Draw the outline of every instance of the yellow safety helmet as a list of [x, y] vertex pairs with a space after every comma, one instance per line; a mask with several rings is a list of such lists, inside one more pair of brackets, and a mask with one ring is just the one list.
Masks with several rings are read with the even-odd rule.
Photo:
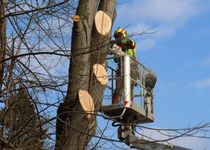
[[119, 27], [116, 31], [115, 29], [114, 35], [115, 39], [117, 37], [123, 37], [123, 38], [127, 37], [127, 31], [122, 28]]

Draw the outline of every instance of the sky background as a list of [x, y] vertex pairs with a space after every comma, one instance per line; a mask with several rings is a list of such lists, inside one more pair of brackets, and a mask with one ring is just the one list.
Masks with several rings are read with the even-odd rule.
[[[152, 34], [147, 34], [139, 36], [133, 36], [137, 43], [137, 58], [145, 65], [157, 73], [158, 79], [154, 92], [155, 123], [150, 124], [151, 127], [166, 128], [180, 128], [191, 127], [201, 123], [205, 123], [210, 121], [210, 0], [125, 0], [118, 0], [117, 5], [117, 16], [114, 25], [114, 30], [118, 27], [123, 27], [127, 29], [128, 33], [155, 32]], [[185, 138], [172, 141], [176, 144], [197, 150], [210, 150], [210, 140], [193, 138]], [[159, 137], [155, 134], [149, 133], [153, 136]]]

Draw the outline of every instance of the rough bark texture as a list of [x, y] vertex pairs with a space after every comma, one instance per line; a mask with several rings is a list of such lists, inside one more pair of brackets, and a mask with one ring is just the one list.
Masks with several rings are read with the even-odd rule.
[[[6, 52], [6, 23], [5, 12], [6, 2], [5, 0], [1, 0], [0, 3], [0, 61], [4, 60]], [[0, 95], [2, 91], [1, 92], [2, 88], [1, 89], [3, 82], [4, 64], [3, 62], [2, 62], [0, 62]]]
[[[111, 32], [105, 36], [102, 35], [98, 33], [96, 28], [94, 27], [92, 32], [92, 36], [91, 47], [93, 47], [95, 49], [99, 49], [99, 50], [93, 53], [91, 53], [91, 66], [92, 66], [97, 63], [97, 64], [101, 64], [105, 66], [106, 66], [106, 61], [107, 55], [109, 48], [110, 44]], [[105, 87], [100, 84], [96, 84], [98, 83], [94, 80], [90, 80], [92, 81], [90, 87], [90, 93], [95, 103], [95, 107], [97, 111], [98, 110], [101, 104]], [[115, 10], [116, 4], [116, 0], [101, 0], [100, 4], [99, 5], [99, 10], [101, 10], [105, 12], [111, 19], [113, 21], [114, 21], [115, 16], [116, 14]], [[90, 74], [93, 75], [93, 73]], [[93, 78], [94, 77], [90, 78], [93, 79]], [[112, 21], [112, 25], [113, 23]]]
[[77, 94], [80, 89], [84, 90], [88, 90], [89, 86], [90, 62], [90, 54], [89, 52], [90, 48], [92, 28], [94, 20], [94, 18], [97, 8], [99, 0], [89, 0], [91, 1], [84, 0], [80, 0], [77, 8], [76, 15], [80, 15], [80, 21], [74, 22], [72, 34], [72, 46], [71, 44], [72, 50], [72, 54], [69, 71], [69, 82], [68, 87], [67, 96], [65, 100], [58, 109], [58, 117], [56, 128], [56, 149], [66, 149], [71, 150], [69, 149], [76, 150], [84, 149], [92, 136], [86, 134], [94, 134], [95, 130], [95, 124], [91, 124], [94, 117], [87, 119], [85, 113], [82, 109], [78, 100]]
[[[100, 4], [98, 0], [80, 0], [78, 6], [76, 14], [81, 18], [79, 22], [74, 22], [72, 37], [72, 55], [70, 64], [69, 75], [69, 83], [67, 96], [64, 102], [59, 106], [58, 111], [58, 117], [56, 127], [56, 149], [75, 150], [80, 150], [85, 149], [93, 134], [95, 134], [96, 128], [96, 116], [93, 115], [89, 118], [88, 118], [81, 106], [78, 99], [78, 90], [88, 90], [93, 98], [94, 103], [96, 107], [97, 106], [96, 110], [98, 110], [105, 87], [99, 84], [95, 84], [95, 80], [91, 80], [93, 74], [90, 70], [96, 62], [97, 63], [104, 64], [106, 61], [106, 54], [100, 54], [108, 51], [108, 46], [101, 46], [110, 42], [110, 33], [105, 36], [99, 35], [93, 24], [97, 8], [100, 10], [104, 10], [113, 20], [115, 10], [116, 0], [100, 0]], [[96, 53], [91, 53], [96, 50]]]

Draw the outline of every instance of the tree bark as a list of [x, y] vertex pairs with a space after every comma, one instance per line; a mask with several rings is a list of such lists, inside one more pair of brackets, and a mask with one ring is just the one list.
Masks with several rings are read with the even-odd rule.
[[6, 0], [1, 0], [0, 3], [0, 62], [1, 60], [0, 65], [0, 95], [2, 92], [3, 77], [4, 75], [4, 62], [1, 61], [4, 60], [6, 52], [6, 20], [5, 16], [6, 10], [5, 11], [6, 5]]
[[[92, 32], [91, 47], [95, 49], [99, 49], [99, 50], [93, 53], [91, 53], [91, 66], [93, 66], [95, 64], [100, 64], [105, 66], [106, 68], [106, 60], [110, 44], [111, 35], [111, 31], [106, 35], [104, 36], [98, 33], [96, 28], [95, 25]], [[98, 110], [102, 102], [103, 94], [104, 94], [105, 86], [98, 84], [97, 83], [95, 80], [91, 80], [90, 91], [90, 93], [95, 103], [95, 107], [97, 111]], [[98, 10], [102, 10], [103, 11], [110, 17], [112, 21], [112, 26], [116, 15], [115, 9], [116, 5], [116, 0], [101, 0]], [[93, 75], [93, 73], [90, 74]], [[93, 79], [93, 78], [94, 77], [90, 78]]]
[[95, 124], [91, 124], [90, 120], [93, 120], [93, 117], [86, 119], [85, 112], [81, 108], [77, 95], [80, 89], [88, 91], [89, 87], [90, 61], [90, 48], [92, 28], [94, 20], [94, 18], [97, 8], [99, 0], [80, 0], [77, 8], [76, 15], [80, 16], [80, 21], [74, 22], [72, 34], [71, 55], [71, 59], [69, 71], [69, 80], [67, 94], [65, 101], [59, 106], [58, 111], [58, 116], [56, 128], [56, 149], [69, 149], [76, 150], [85, 149], [85, 148], [91, 137], [87, 134], [93, 135], [96, 131], [92, 129], [95, 128]]
[[83, 109], [79, 101], [78, 94], [79, 90], [86, 90], [90, 93], [93, 98], [93, 101], [96, 107], [95, 114], [99, 108], [105, 88], [105, 85], [95, 84], [95, 80], [92, 80], [93, 76], [92, 69], [93, 65], [97, 63], [102, 64], [106, 63], [106, 58], [107, 54], [100, 54], [108, 51], [108, 44], [110, 40], [111, 31], [105, 36], [99, 34], [93, 24], [97, 8], [106, 12], [110, 17], [110, 18], [114, 18], [115, 10], [116, 0], [100, 0], [100, 4], [98, 0], [80, 0], [77, 9], [76, 15], [80, 16], [80, 22], [74, 22], [72, 36], [72, 53], [69, 71], [69, 80], [67, 94], [65, 101], [59, 106], [58, 111], [58, 117], [56, 127], [56, 149], [73, 150], [81, 150], [85, 149], [92, 136], [95, 134], [96, 128], [96, 116], [87, 117], [87, 115]]

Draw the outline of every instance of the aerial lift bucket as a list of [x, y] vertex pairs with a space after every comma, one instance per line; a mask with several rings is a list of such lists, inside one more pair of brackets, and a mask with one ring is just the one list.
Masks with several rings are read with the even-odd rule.
[[133, 124], [144, 123], [153, 122], [154, 120], [154, 118], [153, 113], [149, 112], [140, 106], [135, 104], [132, 102], [131, 93], [131, 79], [130, 56], [123, 52], [120, 48], [115, 45], [111, 50], [114, 53], [120, 57], [123, 57], [123, 76], [124, 90], [124, 94], [123, 96], [124, 100], [119, 103], [118, 101], [112, 102], [112, 104], [108, 105], [104, 105], [101, 107], [101, 111], [104, 116], [108, 119], [110, 119], [120, 123]]

